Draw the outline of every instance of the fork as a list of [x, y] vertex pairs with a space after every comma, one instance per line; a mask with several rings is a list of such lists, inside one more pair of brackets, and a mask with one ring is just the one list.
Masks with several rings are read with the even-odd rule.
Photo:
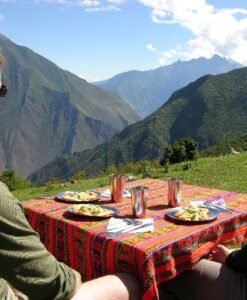
[[224, 208], [215, 204], [214, 204], [209, 201], [205, 201], [203, 204], [204, 206], [209, 207], [210, 207], [224, 213], [228, 214], [232, 214], [233, 212], [230, 210], [226, 208]]
[[131, 233], [133, 231], [137, 229], [144, 228], [148, 226], [150, 226], [150, 224], [146, 223], [147, 224], [140, 222], [142, 223], [138, 225], [134, 225], [134, 224], [124, 229], [120, 230], [116, 232], [113, 232], [108, 235], [109, 238], [112, 238], [117, 236], [121, 234], [127, 233]]

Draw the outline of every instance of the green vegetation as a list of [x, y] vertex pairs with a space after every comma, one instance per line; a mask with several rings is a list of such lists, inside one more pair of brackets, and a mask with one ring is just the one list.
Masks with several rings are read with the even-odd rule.
[[231, 153], [231, 148], [233, 148], [237, 151], [240, 152], [247, 151], [247, 133], [240, 135], [233, 138], [224, 140], [222, 143], [220, 143], [208, 148], [204, 151], [203, 151], [201, 155], [205, 157], [212, 156], [217, 156], [226, 155]]
[[[106, 170], [108, 172], [112, 170], [121, 172], [125, 174], [133, 175], [138, 178], [148, 177], [160, 179], [166, 179], [170, 177], [181, 177], [185, 183], [232, 191], [247, 193], [247, 152], [243, 152], [237, 155], [229, 155], [217, 157], [200, 158], [195, 161], [189, 161], [171, 165], [167, 168], [161, 167], [157, 161], [143, 161], [135, 163], [128, 163], [120, 168], [112, 167]], [[59, 183], [57, 179], [54, 178], [48, 181], [44, 186], [27, 188], [14, 190], [13, 193], [18, 199], [23, 200], [46, 196], [53, 196], [62, 191], [69, 190], [84, 190], [91, 189], [108, 185], [108, 175], [101, 176], [103, 177], [88, 179], [81, 179], [76, 183], [67, 182], [65, 183]]]
[[164, 166], [169, 166], [167, 165], [186, 161], [195, 160], [198, 158], [199, 154], [198, 148], [198, 144], [195, 140], [190, 137], [180, 139], [173, 144], [169, 145], [165, 148], [163, 156], [160, 161], [160, 164]]
[[24, 179], [20, 177], [15, 174], [15, 171], [11, 170], [4, 170], [0, 175], [0, 181], [4, 182], [9, 188], [10, 192], [11, 191], [18, 189], [22, 189], [27, 188], [31, 186], [31, 183]]

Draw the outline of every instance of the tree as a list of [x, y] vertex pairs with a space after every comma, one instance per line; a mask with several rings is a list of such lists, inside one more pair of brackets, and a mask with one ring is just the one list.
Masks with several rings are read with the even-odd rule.
[[5, 183], [8, 187], [10, 191], [12, 191], [18, 189], [26, 188], [32, 185], [31, 184], [29, 181], [28, 181], [16, 175], [14, 170], [4, 170], [0, 175], [0, 180]]
[[172, 145], [168, 145], [164, 150], [164, 152], [163, 156], [160, 161], [160, 164], [164, 166], [169, 166], [167, 165], [185, 161], [196, 160], [198, 157], [199, 153], [198, 148], [198, 144], [194, 139], [190, 137], [180, 139], [173, 144]]

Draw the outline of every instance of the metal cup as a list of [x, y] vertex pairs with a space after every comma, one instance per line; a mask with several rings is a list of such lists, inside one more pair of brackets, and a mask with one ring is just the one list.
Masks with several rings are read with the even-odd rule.
[[131, 187], [131, 199], [132, 207], [133, 217], [138, 218], [140, 218], [145, 217], [146, 213], [147, 202], [148, 188], [149, 187], [141, 186]]
[[171, 178], [172, 179], [168, 179], [168, 206], [171, 207], [176, 207], [180, 205], [182, 196], [182, 181], [181, 179]]
[[123, 175], [113, 174], [109, 176], [109, 181], [111, 193], [111, 198], [113, 202], [122, 202], [123, 200], [123, 196], [125, 180], [125, 176]]

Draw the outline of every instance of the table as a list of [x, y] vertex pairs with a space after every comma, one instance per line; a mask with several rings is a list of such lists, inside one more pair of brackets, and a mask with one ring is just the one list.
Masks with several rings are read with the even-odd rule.
[[[221, 213], [215, 221], [195, 224], [188, 223], [182, 224], [164, 216], [168, 210], [167, 201], [167, 182], [162, 180], [146, 179], [126, 183], [127, 188], [138, 185], [144, 185], [149, 187], [147, 217], [153, 217], [155, 228], [154, 232], [136, 234], [126, 233], [110, 239], [106, 230], [109, 219], [91, 219], [73, 215], [66, 211], [69, 204], [56, 201], [51, 197], [32, 199], [22, 202], [26, 217], [33, 228], [40, 234], [41, 240], [50, 252], [54, 254], [57, 259], [64, 262], [81, 273], [83, 280], [89, 280], [107, 274], [118, 272], [130, 272], [136, 274], [142, 283], [144, 289], [143, 300], [159, 299], [157, 288], [158, 284], [174, 277], [181, 272], [192, 268], [195, 263], [203, 256], [209, 253], [212, 248], [216, 243], [233, 244], [239, 244], [247, 240], [247, 194], [243, 194], [221, 190], [183, 184], [182, 193], [182, 205], [186, 205], [190, 199], [206, 200], [224, 197], [228, 207], [235, 208], [243, 212], [242, 214], [235, 212], [231, 215]], [[120, 216], [131, 217], [131, 207], [130, 198], [125, 198], [123, 203], [112, 203], [109, 198], [102, 198], [101, 203], [120, 209]], [[98, 189], [102, 192], [107, 187]]]

